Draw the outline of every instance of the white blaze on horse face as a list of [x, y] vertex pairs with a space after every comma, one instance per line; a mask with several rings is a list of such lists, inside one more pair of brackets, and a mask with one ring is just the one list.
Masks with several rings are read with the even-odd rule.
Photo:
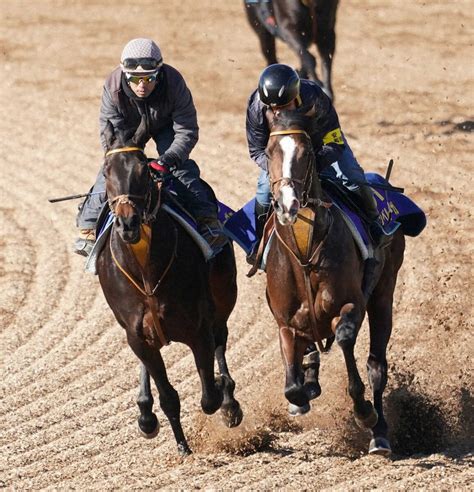
[[[283, 152], [282, 174], [282, 178], [287, 178], [291, 180], [291, 166], [296, 150], [296, 144], [294, 140], [291, 136], [285, 136], [280, 141], [280, 146]], [[293, 215], [293, 211], [297, 212], [298, 204], [293, 186], [288, 184], [281, 187], [281, 202], [283, 209], [286, 213], [291, 212], [290, 215]]]

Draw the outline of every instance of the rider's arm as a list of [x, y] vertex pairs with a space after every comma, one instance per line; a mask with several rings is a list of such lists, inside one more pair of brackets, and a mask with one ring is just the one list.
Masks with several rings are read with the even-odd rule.
[[262, 170], [268, 170], [268, 159], [265, 151], [268, 142], [269, 134], [268, 125], [263, 112], [261, 103], [259, 102], [257, 92], [254, 92], [249, 99], [246, 118], [246, 132], [249, 151], [250, 156]]
[[173, 105], [173, 108], [171, 116], [173, 121], [173, 129], [175, 133], [173, 142], [170, 147], [166, 150], [166, 154], [176, 158], [178, 163], [187, 160], [199, 137], [199, 129], [197, 121], [197, 115], [192, 96], [182, 76], [175, 68], [167, 66], [167, 71], [168, 83], [167, 85]]
[[119, 111], [116, 105], [113, 101], [111, 94], [108, 88], [104, 85], [102, 96], [99, 119], [100, 135], [100, 140], [105, 151], [106, 149], [106, 144], [104, 135], [104, 131], [108, 120], [110, 121], [115, 129], [124, 129], [124, 118], [123, 114]]

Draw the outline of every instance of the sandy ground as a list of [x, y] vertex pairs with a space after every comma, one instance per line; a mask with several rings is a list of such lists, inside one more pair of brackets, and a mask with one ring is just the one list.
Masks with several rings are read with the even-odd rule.
[[[238, 251], [239, 299], [230, 321], [228, 360], [246, 418], [239, 429], [226, 430], [217, 416], [205, 417], [199, 409], [199, 383], [189, 349], [176, 343], [163, 350], [170, 377], [181, 396], [183, 424], [195, 454], [185, 459], [178, 457], [169, 424], [158, 409], [162, 430], [156, 439], [147, 441], [136, 435], [138, 365], [104, 299], [97, 278], [83, 272], [83, 259], [71, 253], [77, 201], [50, 205], [46, 198], [88, 191], [101, 161], [97, 117], [103, 79], [116, 64], [123, 46], [130, 38], [148, 36], [159, 41], [166, 60], [181, 70], [193, 92], [200, 118], [201, 138], [193, 156], [221, 199], [236, 209], [253, 196], [257, 167], [248, 159], [244, 130], [245, 102], [264, 64], [255, 37], [246, 22], [241, 1], [185, 0], [118, 2], [99, 0], [17, 0], [2, 3], [0, 31], [1, 84], [0, 317], [1, 374], [0, 486], [10, 489], [273, 489], [466, 489], [472, 487], [473, 411], [472, 388], [472, 305], [473, 203], [472, 180], [473, 124], [473, 0], [445, 2], [437, 1], [342, 0], [338, 14], [334, 85], [341, 122], [361, 163], [367, 170], [384, 173], [389, 158], [396, 160], [391, 182], [404, 188], [428, 214], [428, 226], [419, 238], [407, 238], [407, 249], [396, 292], [393, 336], [389, 346], [390, 380], [385, 397], [394, 454], [391, 460], [366, 456], [368, 437], [353, 426], [341, 352], [337, 346], [322, 361], [322, 396], [314, 402], [312, 412], [298, 421], [287, 418], [276, 326], [264, 300], [265, 274], [247, 280], [243, 251]], [[367, 357], [367, 327], [365, 323], [356, 350], [362, 371]], [[282, 60], [295, 63], [292, 53], [278, 44]]]

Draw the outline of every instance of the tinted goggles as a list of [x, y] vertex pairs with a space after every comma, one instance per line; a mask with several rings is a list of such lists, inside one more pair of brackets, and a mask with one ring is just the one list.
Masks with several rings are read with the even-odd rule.
[[125, 74], [127, 81], [129, 82], [138, 85], [142, 80], [144, 83], [148, 83], [155, 82], [157, 78], [158, 74], [158, 72], [155, 73], [147, 75], [137, 75]]
[[139, 66], [144, 70], [153, 70], [158, 68], [162, 64], [161, 60], [157, 60], [153, 58], [126, 58], [122, 63], [123, 67], [128, 70], [136, 70]]

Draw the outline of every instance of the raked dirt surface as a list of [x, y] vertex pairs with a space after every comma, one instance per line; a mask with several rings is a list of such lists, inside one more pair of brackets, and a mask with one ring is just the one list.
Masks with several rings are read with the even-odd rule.
[[[389, 460], [366, 455], [369, 437], [353, 426], [342, 354], [337, 346], [322, 358], [321, 378], [323, 393], [307, 416], [295, 421], [287, 417], [276, 326], [265, 300], [265, 274], [249, 279], [243, 251], [237, 250], [239, 298], [230, 320], [228, 360], [245, 416], [239, 429], [224, 429], [218, 414], [206, 418], [199, 409], [200, 386], [190, 351], [176, 343], [162, 350], [171, 380], [181, 395], [183, 426], [195, 454], [179, 458], [169, 424], [158, 408], [162, 431], [156, 439], [144, 440], [136, 433], [138, 364], [103, 297], [97, 278], [83, 271], [83, 259], [71, 252], [77, 201], [50, 204], [46, 198], [88, 191], [103, 159], [98, 137], [98, 113], [102, 84], [109, 71], [117, 64], [124, 43], [135, 37], [152, 37], [161, 45], [165, 60], [182, 71], [195, 98], [201, 130], [200, 141], [192, 154], [221, 200], [237, 210], [253, 195], [258, 170], [248, 157], [244, 129], [246, 101], [264, 65], [255, 36], [246, 23], [242, 1], [188, 0], [113, 2], [102, 0], [3, 1], [0, 16], [1, 109], [0, 128], [0, 350], [0, 486], [10, 490], [41, 489], [60, 490], [261, 489], [322, 490], [462, 490], [473, 489], [473, 308], [473, 229], [474, 9], [473, 1], [342, 0], [338, 13], [334, 83], [337, 111], [355, 153], [366, 170], [384, 174], [390, 157], [396, 161], [391, 179], [425, 210], [429, 223], [420, 237], [409, 238], [395, 296], [393, 334], [389, 346], [390, 381], [385, 396], [394, 454]], [[366, 322], [357, 343], [357, 359], [363, 373], [368, 350]], [[278, 43], [281, 61], [296, 63], [293, 53]]]

